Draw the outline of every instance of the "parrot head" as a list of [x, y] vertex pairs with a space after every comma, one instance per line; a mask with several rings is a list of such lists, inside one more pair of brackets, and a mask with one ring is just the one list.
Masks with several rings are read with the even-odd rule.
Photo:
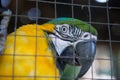
[[81, 69], [79, 75], [80, 77], [84, 75], [88, 70], [92, 63], [93, 62], [96, 50], [97, 33], [96, 29], [92, 26], [80, 20], [72, 18], [59, 18], [52, 20], [45, 24], [42, 25], [44, 25], [43, 30], [45, 30], [48, 34], [48, 35], [51, 39], [51, 43], [53, 46], [57, 56], [57, 64], [61, 64], [57, 66], [62, 69], [63, 71], [66, 65], [66, 64], [78, 66], [81, 66]]

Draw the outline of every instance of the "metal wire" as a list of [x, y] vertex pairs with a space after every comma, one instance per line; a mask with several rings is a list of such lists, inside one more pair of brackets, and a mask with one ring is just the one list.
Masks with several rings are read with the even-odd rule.
[[[90, 0], [88, 0], [88, 9], [89, 15], [89, 19], [90, 25], [92, 20], [91, 17], [91, 6], [90, 8], [91, 5]], [[92, 76], [91, 80], [93, 80], [93, 73], [94, 75], [93, 70], [93, 65], [91, 65], [91, 78]], [[91, 25], [90, 27], [90, 33], [91, 31]], [[91, 36], [90, 35], [90, 37], [91, 37]], [[91, 58], [91, 60], [92, 60], [92, 59]]]
[[108, 7], [109, 7], [107, 2], [107, 8], [106, 7], [107, 11], [107, 14], [108, 26], [109, 38], [110, 43], [109, 41], [109, 43], [110, 47], [109, 45], [110, 49], [110, 57], [112, 60], [111, 59], [110, 61], [111, 73], [111, 78], [112, 80], [113, 69], [112, 64], [113, 66], [113, 62], [112, 61], [113, 59], [112, 56], [113, 58], [112, 53], [112, 47], [111, 38], [112, 40], [111, 36], [110, 23], [109, 12], [109, 8]]
[[[55, 2], [54, 5], [54, 9], [55, 13], [54, 14], [56, 15], [54, 16], [56, 20], [57, 16], [57, 9], [56, 0], [53, 2]], [[56, 72], [56, 66], [55, 69], [55, 76], [56, 74], [57, 70]], [[57, 80], [56, 76], [55, 79], [56, 80]], [[56, 54], [55, 57], [57, 57]], [[57, 59], [55, 58], [54, 58], [55, 60]], [[55, 64], [56, 64], [56, 63], [55, 62]]]
[[[50, 1], [39, 0], [39, 2], [45, 3], [58, 4], [68, 5], [79, 6], [83, 6], [88, 7], [90, 6], [89, 5], [77, 4], [73, 3], [75, 4], [61, 2], [53, 1], [54, 2]], [[107, 6], [100, 6], [96, 5], [98, 6], [94, 5], [92, 5], [89, 7], [101, 8], [107, 8]], [[108, 6], [108, 8], [113, 9], [120, 9], [120, 7], [114, 7]], [[33, 0], [28, 0], [31, 1], [35, 1]]]
[[15, 57], [16, 47], [16, 32], [18, 20], [17, 14], [18, 16], [18, 0], [16, 0], [16, 4], [15, 7], [16, 5], [15, 12], [15, 16], [16, 14], [15, 21], [15, 25], [14, 30], [15, 34], [14, 41], [14, 48], [13, 57], [13, 61], [12, 74], [12, 80], [14, 80], [14, 70], [15, 66], [14, 68], [15, 64], [14, 65], [15, 61]]

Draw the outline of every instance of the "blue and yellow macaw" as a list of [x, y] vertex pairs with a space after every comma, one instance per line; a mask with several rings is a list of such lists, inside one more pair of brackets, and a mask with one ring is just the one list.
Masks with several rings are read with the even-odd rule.
[[96, 29], [90, 25], [80, 20], [72, 18], [58, 18], [41, 25], [35, 24], [30, 24], [24, 25], [20, 27], [14, 32], [11, 33], [7, 36], [5, 45], [4, 50], [1, 54], [0, 57], [0, 80], [35, 80], [33, 79], [40, 80], [73, 80], [78, 79], [78, 78], [83, 76], [88, 70], [92, 63], [94, 59], [96, 47], [97, 33]]

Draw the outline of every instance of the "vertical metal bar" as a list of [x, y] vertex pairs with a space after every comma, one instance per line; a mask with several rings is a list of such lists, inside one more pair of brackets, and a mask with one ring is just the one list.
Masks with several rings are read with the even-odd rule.
[[110, 26], [110, 22], [109, 11], [109, 6], [107, 1], [107, 9], [106, 7], [107, 13], [107, 20], [108, 28], [109, 38], [109, 42], [110, 54], [110, 61], [111, 73], [111, 80], [112, 80], [112, 79], [113, 69], [112, 71], [113, 67], [113, 61], [112, 63], [113, 58], [111, 57], [113, 57], [112, 52], [112, 42], [111, 38], [112, 40], [111, 35]]
[[16, 5], [15, 14], [15, 23], [14, 34], [15, 32], [14, 37], [14, 50], [13, 57], [13, 61], [12, 74], [12, 80], [14, 80], [14, 76], [15, 77], [14, 73], [15, 69], [14, 71], [15, 67], [14, 68], [15, 64], [15, 59], [16, 47], [16, 34], [17, 24], [18, 20], [17, 22], [18, 18], [18, 0], [16, 0], [16, 4], [15, 7]]
[[36, 72], [37, 62], [36, 64], [37, 60], [37, 49], [38, 45], [37, 47], [38, 43], [37, 44], [38, 40], [38, 0], [36, 0], [36, 17], [35, 15], [36, 21], [36, 37], [35, 35], [36, 39], [36, 44], [35, 53], [34, 58], [35, 56], [35, 61], [34, 65], [35, 69], [33, 70], [35, 70], [34, 75], [34, 80], [36, 80], [37, 75], [36, 77]]
[[[54, 6], [55, 10], [54, 8], [55, 14], [55, 16], [53, 17], [57, 18], [57, 5], [56, 0], [54, 0]], [[54, 58], [55, 56], [55, 63], [53, 64], [56, 64], [57, 56], [55, 54]], [[55, 75], [57, 75], [56, 67], [57, 68], [55, 65]], [[57, 80], [56, 76], [55, 79], [56, 80]], [[53, 36], [52, 38], [54, 38]], [[59, 77], [60, 77], [60, 76], [59, 75]]]
[[[72, 18], [74, 18], [74, 7], [73, 3], [74, 5], [74, 0], [71, 0], [71, 7], [72, 11], [71, 9], [72, 13]], [[75, 49], [73, 49], [73, 55], [74, 55], [75, 51]], [[75, 56], [73, 56], [73, 59], [72, 57], [73, 61], [75, 60]], [[74, 68], [74, 74], [75, 72], [75, 66]], [[73, 78], [75, 79], [75, 73]], [[70, 78], [69, 76], [68, 80]]]
[[55, 5], [54, 9], [55, 7], [55, 18], [57, 18], [57, 7], [56, 0], [55, 0], [54, 7]]
[[72, 18], [74, 18], [74, 0], [70, 1], [72, 2]]
[[[91, 31], [91, 0], [89, 0], [88, 3], [88, 5], [89, 17], [90, 29], [90, 33]], [[93, 80], [93, 63], [91, 66], [91, 73], [92, 75], [91, 78], [92, 76], [91, 80]], [[92, 61], [92, 56], [91, 59]], [[91, 36], [90, 37], [91, 39]], [[91, 46], [91, 45], [90, 44], [90, 46]]]

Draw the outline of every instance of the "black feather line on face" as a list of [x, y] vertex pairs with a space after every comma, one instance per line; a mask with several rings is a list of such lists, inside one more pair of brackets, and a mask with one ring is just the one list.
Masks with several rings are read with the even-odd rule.
[[[79, 38], [80, 40], [81, 33], [82, 35], [82, 30], [74, 26], [70, 26], [71, 25], [66, 24], [67, 25], [69, 26], [64, 26], [66, 25], [64, 24], [61, 24], [59, 28], [58, 30], [58, 28], [54, 30], [59, 34], [57, 35], [56, 33], [55, 35], [64, 40], [72, 42], [77, 41]], [[61, 28], [65, 28], [66, 27], [67, 30], [64, 32], [62, 31], [65, 30]], [[57, 26], [57, 25], [56, 24], [56, 26]]]

